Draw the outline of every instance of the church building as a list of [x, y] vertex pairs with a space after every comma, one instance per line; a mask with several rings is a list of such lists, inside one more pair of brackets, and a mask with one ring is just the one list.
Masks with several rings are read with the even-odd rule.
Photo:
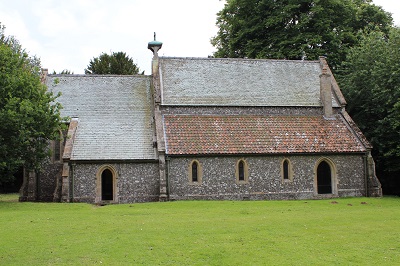
[[376, 177], [370, 144], [345, 110], [346, 102], [324, 57], [316, 61], [302, 61], [255, 59], [158, 57], [158, 51], [162, 46], [162, 42], [152, 41], [147, 46], [153, 52], [152, 75], [49, 75], [44, 70], [43, 79], [49, 90], [62, 94], [57, 100], [63, 105], [62, 116], [68, 117], [68, 130], [60, 133], [64, 140], [51, 142], [52, 156], [40, 172], [25, 174], [20, 200], [39, 201], [84, 202], [100, 204], [179, 200], [243, 200], [310, 199], [362, 196], [382, 196], [381, 185]]

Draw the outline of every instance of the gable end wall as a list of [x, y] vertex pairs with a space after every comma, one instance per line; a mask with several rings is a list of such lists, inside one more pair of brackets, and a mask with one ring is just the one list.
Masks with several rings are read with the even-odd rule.
[[106, 165], [108, 165], [117, 171], [117, 197], [115, 203], [149, 202], [159, 200], [159, 186], [158, 163], [78, 163], [72, 164], [73, 177], [71, 180], [70, 187], [74, 188], [71, 196], [73, 202], [78, 202], [97, 203], [96, 198], [97, 180], [97, 175], [100, 169]]

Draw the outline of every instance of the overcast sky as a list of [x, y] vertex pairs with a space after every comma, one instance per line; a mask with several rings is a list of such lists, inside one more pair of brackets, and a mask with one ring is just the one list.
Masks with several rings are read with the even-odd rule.
[[[65, 69], [71, 70], [76, 74], [82, 74], [92, 58], [98, 56], [103, 52], [109, 53], [123, 51], [132, 57], [141, 70], [145, 70], [145, 74], [150, 74], [150, 70], [152, 54], [147, 48], [147, 43], [153, 40], [153, 32], [157, 32], [157, 40], [164, 43], [159, 55], [183, 57], [206, 57], [214, 52], [214, 48], [210, 43], [210, 38], [216, 35], [218, 29], [215, 25], [217, 12], [222, 9], [225, 1], [221, 0], [75, 0], [62, 1], [50, 0], [0, 0], [0, 22], [6, 26], [6, 35], [14, 35], [31, 55], [36, 55], [41, 58], [42, 67], [59, 72]], [[373, 0], [375, 4], [382, 6], [387, 11], [392, 13], [396, 25], [400, 25], [400, 0]]]

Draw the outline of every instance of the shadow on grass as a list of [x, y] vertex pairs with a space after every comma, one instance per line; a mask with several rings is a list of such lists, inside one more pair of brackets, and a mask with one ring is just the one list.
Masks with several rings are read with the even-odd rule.
[[17, 193], [11, 193], [9, 194], [0, 194], [0, 202], [18, 202], [19, 200], [19, 194]]

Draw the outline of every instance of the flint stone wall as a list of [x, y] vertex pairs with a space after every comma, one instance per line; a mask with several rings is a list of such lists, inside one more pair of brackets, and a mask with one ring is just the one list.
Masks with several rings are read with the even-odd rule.
[[62, 167], [62, 163], [48, 163], [43, 165], [41, 170], [38, 174], [37, 181], [37, 188], [36, 201], [50, 202], [54, 200], [54, 194], [56, 189], [57, 183], [57, 179], [61, 177]]
[[[170, 200], [204, 199], [209, 200], [240, 200], [247, 199], [252, 200], [285, 199], [308, 199], [332, 197], [365, 196], [365, 180], [363, 155], [304, 155], [292, 156], [275, 156], [207, 157], [177, 157], [169, 158], [168, 165], [169, 176], [168, 180]], [[329, 194], [317, 195], [314, 182], [315, 175], [314, 170], [317, 162], [321, 157], [328, 158], [334, 163], [337, 171], [336, 175], [337, 195]], [[249, 176], [247, 184], [237, 184], [235, 174], [235, 165], [239, 159], [243, 159], [247, 162]], [[201, 164], [202, 172], [202, 184], [190, 184], [188, 174], [189, 164], [195, 159]], [[293, 181], [283, 180], [281, 173], [281, 163], [284, 158], [288, 158], [291, 162], [293, 173]]]
[[82, 202], [95, 203], [97, 183], [97, 175], [100, 169], [101, 168], [106, 165], [113, 167], [117, 173], [117, 177], [116, 181], [117, 185], [117, 194], [116, 203], [123, 203], [142, 202], [159, 201], [159, 195], [158, 163], [118, 163], [110, 164], [89, 163], [85, 164], [77, 164], [73, 165], [73, 180], [70, 180], [70, 185], [73, 189], [72, 200], [74, 202]]

